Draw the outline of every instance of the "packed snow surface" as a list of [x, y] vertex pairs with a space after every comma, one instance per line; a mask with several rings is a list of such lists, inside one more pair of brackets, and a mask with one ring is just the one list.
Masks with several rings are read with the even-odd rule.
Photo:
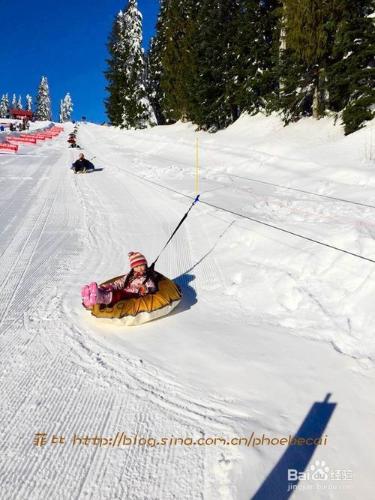
[[[192, 125], [183, 123], [139, 131], [127, 131], [90, 124], [79, 124], [78, 142], [97, 169], [86, 175], [74, 175], [69, 167], [81, 151], [67, 148], [67, 137], [74, 127], [68, 123], [59, 138], [36, 145], [20, 145], [19, 154], [0, 154], [0, 349], [0, 420], [1, 499], [205, 499], [246, 500], [256, 498], [286, 498], [287, 477], [272, 497], [266, 487], [275, 480], [274, 468], [294, 446], [196, 445], [120, 445], [72, 444], [73, 435], [94, 437], [137, 436], [147, 438], [236, 438], [265, 435], [271, 438], [295, 436], [310, 418], [312, 408], [331, 408], [321, 431], [327, 445], [317, 445], [305, 466], [347, 472], [319, 489], [316, 480], [301, 480], [292, 498], [372, 499], [375, 431], [374, 369], [375, 363], [375, 122], [347, 138], [331, 120], [306, 119], [285, 128], [277, 117], [244, 116], [228, 129], [214, 134], [196, 132]], [[80, 286], [93, 281], [100, 282], [128, 271], [128, 251], [141, 251], [152, 262], [195, 197], [196, 143], [199, 150], [199, 190], [202, 198], [158, 261], [157, 269], [180, 284], [185, 298], [172, 315], [140, 327], [126, 328], [116, 321], [96, 319], [81, 307]], [[36, 446], [36, 433], [46, 433], [47, 444]]]

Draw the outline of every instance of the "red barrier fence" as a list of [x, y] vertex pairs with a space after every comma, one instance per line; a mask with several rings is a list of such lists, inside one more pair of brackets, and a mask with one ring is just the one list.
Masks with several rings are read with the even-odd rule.
[[0, 151], [11, 152], [17, 152], [18, 149], [18, 145], [6, 143], [0, 143]]
[[21, 134], [18, 136], [6, 136], [6, 142], [0, 144], [0, 152], [12, 152], [16, 153], [19, 148], [19, 144], [36, 144], [37, 140], [41, 140], [52, 139], [60, 134], [64, 129], [63, 127], [55, 126], [51, 128], [46, 130], [32, 132], [28, 134]]
[[58, 134], [59, 133], [51, 132], [47, 132], [49, 133], [43, 133], [43, 135], [47, 136], [45, 137], [53, 138], [57, 136]]
[[35, 135], [31, 134], [21, 134], [19, 137], [23, 139], [31, 140], [29, 141], [33, 143], [37, 140], [37, 137]]
[[16, 137], [9, 137], [7, 138], [7, 142], [13, 143], [11, 142], [20, 143], [28, 143], [35, 144], [36, 142], [36, 138], [30, 137], [23, 137], [20, 136]]
[[46, 135], [42, 134], [32, 134], [32, 137], [34, 137], [38, 140], [42, 140], [49, 139], [52, 137], [47, 137]]

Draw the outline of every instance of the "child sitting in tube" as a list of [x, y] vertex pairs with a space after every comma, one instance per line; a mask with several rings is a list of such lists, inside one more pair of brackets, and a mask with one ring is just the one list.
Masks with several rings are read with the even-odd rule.
[[81, 293], [83, 304], [86, 308], [90, 308], [97, 304], [112, 305], [122, 300], [130, 298], [137, 298], [158, 291], [153, 279], [148, 272], [148, 267], [146, 258], [140, 252], [131, 252], [127, 255], [129, 256], [131, 271], [110, 284], [99, 286], [94, 282], [82, 288]]

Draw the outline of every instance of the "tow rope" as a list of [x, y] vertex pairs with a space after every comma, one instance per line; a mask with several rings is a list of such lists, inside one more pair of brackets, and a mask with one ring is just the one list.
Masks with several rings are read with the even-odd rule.
[[149, 268], [153, 270], [156, 263], [160, 256], [172, 239], [187, 217], [193, 207], [199, 200], [200, 195], [198, 194], [188, 210], [184, 215], [177, 226], [164, 246], [157, 257], [151, 265]]

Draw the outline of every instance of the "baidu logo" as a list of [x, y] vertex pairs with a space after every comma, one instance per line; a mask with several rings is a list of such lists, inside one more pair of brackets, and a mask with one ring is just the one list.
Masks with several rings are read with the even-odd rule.
[[327, 480], [331, 477], [329, 476], [330, 468], [326, 464], [326, 462], [322, 460], [323, 461], [316, 460], [314, 464], [311, 465], [309, 470], [304, 472], [300, 472], [295, 469], [288, 469], [288, 481], [313, 480], [317, 480], [322, 481]]
[[288, 469], [288, 491], [300, 489], [318, 489], [320, 490], [325, 489], [334, 490], [347, 488], [350, 483], [338, 483], [341, 481], [348, 481], [353, 479], [352, 471], [348, 469], [331, 469], [324, 460], [316, 460], [309, 468], [308, 470], [302, 472], [295, 469]]

